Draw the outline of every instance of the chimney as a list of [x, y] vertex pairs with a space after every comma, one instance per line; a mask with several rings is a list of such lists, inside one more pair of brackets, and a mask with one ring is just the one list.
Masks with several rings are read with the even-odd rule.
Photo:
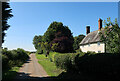
[[99, 26], [99, 29], [98, 30], [100, 31], [102, 27], [102, 19], [99, 18], [98, 22]]
[[86, 36], [89, 32], [90, 34], [90, 26], [86, 26]]

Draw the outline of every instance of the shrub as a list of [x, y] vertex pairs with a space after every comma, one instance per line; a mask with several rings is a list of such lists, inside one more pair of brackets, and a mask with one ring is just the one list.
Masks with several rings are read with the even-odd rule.
[[74, 51], [77, 53], [81, 53], [82, 52], [81, 49], [78, 49]]
[[8, 69], [15, 66], [18, 66], [25, 62], [29, 57], [26, 51], [22, 49], [18, 48], [17, 50], [8, 51], [7, 49], [2, 49], [2, 62], [3, 66], [2, 64], [3, 70]]
[[119, 61], [120, 63], [120, 54], [110, 54], [100, 53], [98, 54], [94, 54], [88, 55], [90, 54], [85, 54], [85, 55], [81, 57], [79, 56], [76, 61], [76, 63], [75, 61], [77, 67], [79, 68], [79, 72], [83, 73], [84, 74], [97, 76], [100, 77], [98, 76], [105, 77], [111, 77], [118, 76], [120, 73], [120, 69], [119, 71], [120, 65]]
[[65, 54], [59, 54], [55, 55], [54, 60], [55, 63], [57, 67], [62, 68], [60, 69], [65, 69], [67, 71], [73, 70], [74, 69], [75, 71], [76, 67], [75, 62], [75, 57], [80, 54], [76, 53], [67, 53]]
[[2, 64], [3, 62], [2, 68], [7, 69], [5, 68], [9, 68], [8, 65], [9, 60], [7, 56], [6, 55], [2, 55]]
[[84, 53], [80, 52], [82, 53], [73, 53], [59, 54], [55, 55], [54, 60], [55, 63], [57, 67], [62, 68], [60, 69], [64, 69], [69, 72], [69, 71], [73, 71], [79, 73], [87, 75], [91, 75], [90, 76], [92, 75], [98, 77], [102, 76], [101, 77], [103, 78], [104, 77], [110, 78], [109, 77], [111, 78], [112, 77], [116, 78], [115, 77], [119, 78], [118, 74], [119, 76], [120, 74], [120, 54], [116, 54], [104, 53], [98, 53], [90, 52]]

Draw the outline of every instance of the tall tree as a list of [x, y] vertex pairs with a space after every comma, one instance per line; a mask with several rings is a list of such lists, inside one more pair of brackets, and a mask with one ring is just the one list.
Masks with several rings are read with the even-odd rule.
[[8, 28], [10, 27], [10, 24], [9, 26], [7, 22], [8, 20], [9, 19], [14, 16], [11, 14], [12, 10], [10, 7], [9, 3], [5, 2], [2, 2], [2, 44], [4, 42], [4, 38], [6, 34], [5, 31], [9, 29]]
[[65, 37], [66, 35], [69, 39], [74, 40], [72, 34], [70, 30], [67, 26], [63, 26], [63, 23], [59, 22], [58, 22], [54, 21], [56, 22], [51, 23], [47, 30], [44, 34], [43, 36], [43, 40], [46, 42], [50, 42], [49, 43], [55, 38], [55, 34], [58, 32], [62, 32], [60, 33], [64, 34]]
[[105, 44], [106, 52], [113, 53], [120, 53], [120, 29], [117, 22], [117, 20], [116, 18], [114, 22], [112, 22], [110, 18], [107, 18], [107, 21], [104, 21], [105, 26], [104, 31], [105, 32], [100, 32], [101, 38], [101, 39]]
[[[47, 43], [52, 45], [50, 46], [56, 45], [54, 44], [59, 42], [58, 46], [59, 45], [62, 45], [57, 48], [58, 49], [59, 47], [59, 49], [65, 48], [63, 47], [64, 45], [65, 47], [66, 48], [69, 47], [70, 49], [69, 50], [73, 50], [73, 47], [74, 39], [70, 29], [69, 30], [68, 26], [64, 26], [63, 23], [59, 22], [55, 22], [51, 23], [47, 30], [44, 34], [43, 37], [44, 42], [49, 42]], [[68, 53], [68, 50], [69, 49], [64, 50], [65, 53], [67, 51]], [[67, 45], [65, 46], [65, 40], [66, 41], [68, 41], [66, 43]], [[64, 39], [64, 42], [63, 39], [64, 37], [68, 39]], [[57, 51], [60, 52], [60, 51], [61, 50]], [[57, 40], [58, 39], [60, 40]], [[63, 50], [62, 51], [63, 53]], [[72, 51], [69, 51], [70, 52]]]
[[37, 34], [33, 39], [33, 44], [35, 48], [35, 49], [39, 49], [41, 47], [42, 37], [41, 35], [37, 36]]

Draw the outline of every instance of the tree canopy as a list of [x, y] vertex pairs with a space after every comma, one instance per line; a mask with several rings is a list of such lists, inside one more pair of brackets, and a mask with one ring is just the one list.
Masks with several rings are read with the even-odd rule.
[[12, 10], [10, 7], [9, 3], [5, 2], [2, 2], [2, 44], [4, 42], [4, 38], [6, 34], [5, 31], [9, 29], [8, 28], [10, 27], [10, 24], [9, 26], [7, 22], [8, 20], [9, 19], [14, 16], [11, 14]]
[[64, 26], [63, 23], [59, 22], [55, 22], [57, 21], [53, 22], [52, 22], [45, 33], [44, 34], [42, 38], [42, 42], [41, 43], [41, 38], [37, 36], [35, 36], [33, 40], [33, 44], [34, 44], [36, 49], [39, 47], [41, 47], [41, 49], [49, 51], [51, 50], [59, 52], [69, 52], [73, 51], [73, 47], [74, 39], [70, 29], [69, 30], [68, 26]]
[[39, 49], [40, 48], [40, 44], [42, 41], [42, 36], [40, 34], [39, 36], [35, 35], [35, 37], [33, 39], [33, 44], [35, 48], [35, 49]]
[[60, 33], [64, 34], [65, 37], [66, 35], [69, 39], [73, 40], [73, 37], [71, 32], [69, 28], [67, 27], [69, 26], [63, 26], [63, 23], [59, 22], [58, 22], [54, 21], [56, 22], [51, 23], [47, 30], [44, 34], [43, 36], [43, 40], [46, 42], [50, 42], [49, 43], [55, 38], [55, 34], [58, 32], [62, 32]]
[[120, 53], [120, 29], [117, 22], [117, 20], [116, 18], [114, 22], [112, 22], [110, 18], [107, 18], [107, 22], [106, 19], [104, 22], [105, 26], [103, 34], [102, 32], [100, 33], [101, 37], [101, 39], [105, 44], [106, 52], [113, 53]]
[[73, 52], [73, 40], [70, 39], [66, 36], [60, 32], [58, 32], [57, 34], [56, 32], [55, 39], [53, 39], [52, 43], [51, 41], [52, 50], [58, 52], [66, 53], [71, 52]]

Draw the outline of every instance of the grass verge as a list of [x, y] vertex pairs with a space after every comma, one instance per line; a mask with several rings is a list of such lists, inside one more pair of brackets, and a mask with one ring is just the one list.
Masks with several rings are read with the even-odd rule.
[[[60, 69], [55, 66], [54, 62], [51, 62], [50, 58], [49, 57], [45, 57], [45, 55], [43, 54], [36, 54], [37, 60], [38, 58], [38, 63], [41, 64], [49, 76], [57, 76], [63, 72], [64, 71]], [[50, 55], [51, 55], [51, 54], [50, 53]]]

